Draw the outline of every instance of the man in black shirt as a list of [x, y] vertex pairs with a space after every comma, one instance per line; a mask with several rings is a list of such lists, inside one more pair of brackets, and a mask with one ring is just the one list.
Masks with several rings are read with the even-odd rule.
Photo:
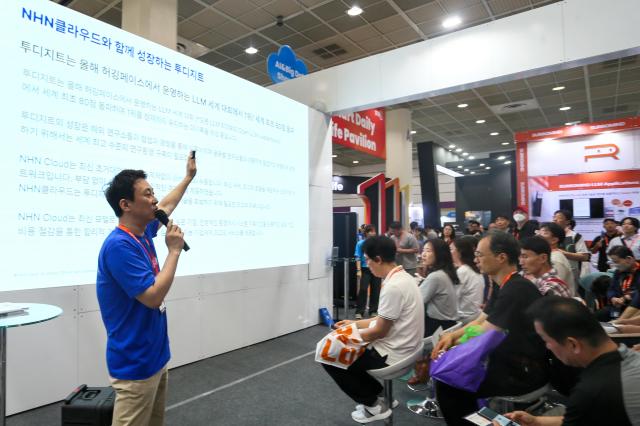
[[[519, 245], [513, 236], [504, 232], [492, 231], [479, 242], [476, 253], [476, 263], [482, 272], [488, 274], [500, 287], [498, 291], [493, 293], [483, 312], [468, 325], [477, 325], [486, 331], [492, 329], [502, 330], [508, 333], [506, 338], [489, 357], [486, 378], [476, 393], [467, 392], [436, 381], [436, 395], [447, 425], [469, 425], [463, 417], [477, 410], [477, 399], [499, 395], [519, 395], [531, 392], [547, 383], [547, 358], [543, 342], [535, 333], [532, 322], [525, 314], [526, 309], [535, 301], [542, 297], [536, 286], [516, 273], [519, 254]], [[431, 356], [435, 358], [455, 344], [464, 333], [464, 328], [459, 331], [442, 335]]]
[[601, 272], [607, 272], [610, 268], [608, 262], [607, 252], [611, 241], [612, 240], [620, 235], [617, 230], [618, 223], [613, 219], [607, 217], [603, 222], [603, 226], [604, 230], [601, 235], [597, 236], [592, 242], [590, 250], [592, 254], [598, 253], [598, 270]]
[[607, 425], [624, 426], [640, 423], [640, 354], [629, 349], [623, 345], [619, 347], [608, 336], [597, 320], [585, 306], [573, 299], [550, 296], [533, 304], [527, 313], [534, 319], [536, 331], [556, 357], [566, 365], [584, 368], [580, 375], [580, 380], [571, 392], [564, 416], [548, 417], [536, 417], [522, 411], [507, 413], [507, 417], [523, 426], [600, 426]]

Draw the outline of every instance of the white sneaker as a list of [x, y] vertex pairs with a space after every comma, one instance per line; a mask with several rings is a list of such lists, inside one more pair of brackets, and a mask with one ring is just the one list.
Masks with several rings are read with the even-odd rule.
[[[399, 401], [396, 399], [395, 398], [392, 402], [392, 409], [394, 409], [398, 407], [399, 405]], [[360, 411], [364, 410], [364, 404], [357, 404], [355, 407], [356, 411]], [[378, 397], [378, 404], [382, 404], [384, 402], [384, 398], [380, 397]]]
[[384, 404], [378, 403], [372, 407], [365, 406], [362, 411], [358, 410], [351, 413], [353, 420], [359, 423], [363, 424], [379, 420], [385, 419], [391, 415], [393, 411], [389, 408], [385, 408]]
[[361, 314], [357, 313], [355, 315], [355, 319], [358, 320], [362, 320], [363, 318], [363, 316]]

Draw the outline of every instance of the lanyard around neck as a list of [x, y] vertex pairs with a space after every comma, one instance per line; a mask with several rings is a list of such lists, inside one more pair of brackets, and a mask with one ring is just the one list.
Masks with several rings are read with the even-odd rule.
[[160, 272], [159, 268], [159, 264], [156, 256], [151, 251], [151, 246], [146, 236], [143, 237], [146, 243], [147, 244], [143, 244], [135, 234], [125, 226], [119, 223], [118, 228], [126, 233], [134, 239], [143, 249], [147, 255], [151, 263], [153, 270], [155, 276]]

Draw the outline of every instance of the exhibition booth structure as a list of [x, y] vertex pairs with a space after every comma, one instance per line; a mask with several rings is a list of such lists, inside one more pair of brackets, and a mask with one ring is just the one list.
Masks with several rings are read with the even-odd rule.
[[518, 204], [528, 206], [531, 216], [542, 221], [549, 221], [556, 210], [563, 209], [571, 211], [577, 223], [576, 231], [584, 235], [586, 240], [591, 240], [601, 233], [603, 218], [619, 220], [627, 216], [640, 217], [640, 116], [621, 119], [515, 133], [516, 145], [517, 194]]

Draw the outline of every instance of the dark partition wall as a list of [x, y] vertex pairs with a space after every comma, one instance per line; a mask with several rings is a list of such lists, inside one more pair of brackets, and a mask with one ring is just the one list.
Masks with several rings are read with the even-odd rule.
[[422, 204], [424, 215], [424, 224], [439, 227], [440, 223], [440, 219], [439, 194], [436, 167], [436, 160], [434, 154], [434, 146], [433, 142], [423, 142], [417, 144], [418, 158], [418, 163], [420, 178], [420, 182], [422, 197]]
[[[353, 257], [357, 240], [357, 215], [354, 211], [349, 213], [333, 213], [333, 246], [338, 248], [338, 257]], [[338, 262], [333, 269], [333, 295], [334, 299], [342, 299], [344, 294], [344, 266], [343, 262]], [[356, 267], [354, 262], [349, 262], [349, 298], [356, 298]]]
[[464, 219], [464, 211], [485, 210], [492, 211], [492, 221], [497, 214], [504, 214], [510, 217], [513, 210], [516, 198], [515, 193], [516, 188], [514, 178], [515, 172], [514, 167], [508, 166], [495, 168], [490, 175], [468, 176], [459, 177], [455, 179], [456, 203], [456, 216], [461, 224]]

